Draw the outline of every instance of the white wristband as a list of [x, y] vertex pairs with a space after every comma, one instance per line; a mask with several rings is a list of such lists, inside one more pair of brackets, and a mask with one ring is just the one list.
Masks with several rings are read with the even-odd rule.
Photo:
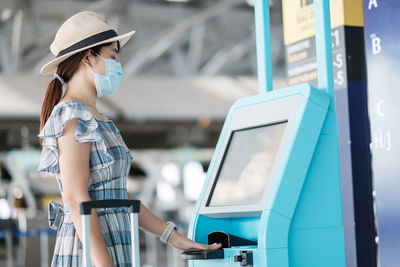
[[165, 229], [161, 235], [160, 237], [160, 241], [166, 244], [168, 243], [168, 240], [173, 230], [177, 230], [177, 226], [173, 223], [171, 222], [167, 222], [167, 225]]

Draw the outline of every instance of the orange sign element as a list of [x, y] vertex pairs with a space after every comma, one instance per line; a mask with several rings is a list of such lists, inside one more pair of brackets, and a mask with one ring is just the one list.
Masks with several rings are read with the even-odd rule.
[[[287, 45], [292, 44], [315, 35], [313, 0], [282, 0], [283, 23], [284, 37], [284, 44]], [[363, 0], [330, 0], [331, 25], [332, 29], [345, 25], [346, 26], [354, 26], [363, 27], [364, 25], [363, 10]]]

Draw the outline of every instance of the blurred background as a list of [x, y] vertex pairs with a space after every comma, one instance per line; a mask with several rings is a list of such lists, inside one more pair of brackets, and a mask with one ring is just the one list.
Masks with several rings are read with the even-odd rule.
[[[134, 156], [128, 182], [128, 191], [136, 195], [156, 214], [166, 220], [171, 220], [177, 223], [181, 232], [185, 234], [225, 117], [230, 107], [236, 99], [257, 93], [256, 47], [253, 2], [243, 0], [105, 0], [101, 1], [83, 0], [0, 0], [0, 220], [0, 266], [49, 266], [53, 252], [56, 232], [47, 227], [47, 205], [50, 200], [61, 202], [57, 181], [54, 177], [41, 175], [36, 171], [40, 149], [38, 135], [40, 110], [47, 85], [53, 76], [41, 77], [39, 71], [42, 65], [55, 57], [48, 50], [60, 25], [69, 17], [80, 11], [87, 10], [98, 12], [120, 35], [133, 29], [137, 32], [121, 51], [124, 78], [120, 88], [114, 95], [98, 100], [98, 109], [114, 121]], [[271, 1], [272, 59], [276, 87], [286, 87], [286, 76], [282, 24], [282, 1]], [[186, 262], [182, 261], [178, 251], [163, 245], [156, 237], [140, 232], [142, 266], [186, 266]]]
[[[49, 200], [61, 202], [58, 183], [54, 177], [40, 175], [36, 170], [39, 162], [40, 150], [38, 135], [40, 111], [46, 88], [53, 76], [40, 76], [39, 71], [43, 64], [54, 58], [49, 49], [57, 30], [66, 19], [82, 10], [96, 11], [120, 34], [133, 30], [137, 31], [120, 53], [124, 75], [123, 81], [116, 94], [98, 99], [98, 109], [114, 121], [134, 157], [128, 179], [128, 191], [134, 194], [158, 216], [177, 223], [181, 233], [186, 234], [192, 213], [206, 176], [207, 169], [228, 110], [235, 100], [258, 93], [254, 0], [0, 0], [0, 267], [49, 266], [53, 252], [56, 232], [48, 227], [47, 211]], [[343, 219], [346, 247], [346, 266], [398, 266], [400, 245], [400, 169], [398, 165], [400, 150], [398, 115], [400, 111], [399, 77], [400, 71], [398, 26], [400, 22], [399, 0], [330, 0], [331, 8], [332, 43], [336, 111], [338, 120], [340, 164], [343, 206]], [[308, 81], [315, 86], [317, 77], [316, 67], [313, 0], [269, 0], [271, 28], [272, 64], [275, 90]], [[141, 264], [146, 267], [181, 267], [187, 265], [177, 250], [163, 244], [153, 236], [140, 232]]]

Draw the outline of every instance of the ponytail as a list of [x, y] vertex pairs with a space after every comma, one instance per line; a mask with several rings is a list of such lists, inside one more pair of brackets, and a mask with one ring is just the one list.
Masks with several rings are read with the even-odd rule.
[[55, 105], [57, 105], [61, 99], [62, 96], [63, 86], [60, 80], [56, 78], [49, 83], [49, 84], [47, 88], [44, 100], [42, 106], [40, 120], [40, 131], [41, 131], [50, 115]]

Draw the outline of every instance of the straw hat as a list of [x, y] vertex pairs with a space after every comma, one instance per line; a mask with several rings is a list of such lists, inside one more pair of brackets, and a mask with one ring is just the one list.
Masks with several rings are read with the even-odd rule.
[[40, 73], [44, 75], [49, 74], [53, 74], [57, 72], [58, 64], [72, 55], [91, 47], [110, 42], [119, 41], [121, 48], [126, 43], [135, 32], [136, 31], [131, 31], [122, 35], [118, 35], [110, 26], [106, 24], [100, 15], [94, 12], [88, 11], [84, 11], [74, 15], [63, 23], [57, 32], [54, 40], [50, 46], [51, 53], [56, 56], [56, 58], [45, 64], [41, 69]]

